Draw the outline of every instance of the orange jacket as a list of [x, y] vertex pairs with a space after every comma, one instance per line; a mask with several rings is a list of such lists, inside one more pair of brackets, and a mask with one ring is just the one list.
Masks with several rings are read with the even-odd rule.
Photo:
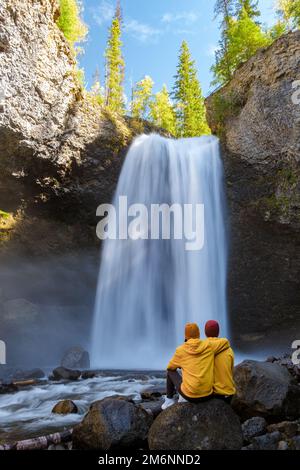
[[214, 359], [215, 355], [229, 348], [230, 345], [227, 339], [217, 338], [215, 342], [210, 342], [206, 340], [196, 339], [190, 339], [186, 342], [177, 348], [173, 357], [169, 363], [167, 368], [171, 370], [182, 369], [182, 382], [181, 389], [184, 395], [191, 398], [198, 398], [210, 395], [213, 393], [214, 376]]

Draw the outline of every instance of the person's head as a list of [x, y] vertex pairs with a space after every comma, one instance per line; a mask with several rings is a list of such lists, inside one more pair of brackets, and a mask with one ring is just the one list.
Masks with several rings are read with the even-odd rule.
[[209, 320], [211, 321], [207, 321], [205, 325], [205, 331], [206, 337], [218, 337], [219, 335], [219, 326], [218, 322], [214, 320]]
[[185, 341], [189, 341], [187, 340], [192, 339], [200, 338], [200, 331], [198, 325], [195, 323], [187, 323], [185, 327]]

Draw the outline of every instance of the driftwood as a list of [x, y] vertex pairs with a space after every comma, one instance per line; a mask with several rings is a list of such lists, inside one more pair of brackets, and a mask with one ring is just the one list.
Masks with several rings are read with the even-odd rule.
[[71, 441], [72, 435], [73, 430], [71, 429], [66, 431], [54, 433], [49, 435], [43, 436], [21, 441], [11, 444], [6, 444], [0, 445], [0, 451], [3, 450], [39, 450], [46, 449], [52, 444], [58, 444]]
[[34, 385], [38, 382], [34, 379], [31, 379], [27, 380], [14, 381], [11, 383], [15, 386], [27, 386]]

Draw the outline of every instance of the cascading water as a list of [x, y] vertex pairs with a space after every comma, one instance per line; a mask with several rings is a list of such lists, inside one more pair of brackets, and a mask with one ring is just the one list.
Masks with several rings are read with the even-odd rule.
[[189, 321], [197, 322], [203, 332], [205, 322], [211, 318], [220, 322], [222, 337], [228, 333], [226, 307], [226, 260], [227, 256], [224, 211], [226, 206], [223, 188], [223, 172], [218, 139], [212, 136], [174, 140], [154, 134], [149, 136], [143, 135], [135, 139], [127, 155], [119, 180], [113, 204], [117, 207], [120, 196], [127, 196], [127, 204], [143, 204], [150, 210], [151, 204], [181, 204], [204, 205], [204, 244], [201, 250], [189, 252], [186, 248], [186, 239], [129, 239], [104, 240], [95, 307], [91, 355], [93, 366], [108, 368], [164, 368], [177, 345], [183, 342], [184, 324]]

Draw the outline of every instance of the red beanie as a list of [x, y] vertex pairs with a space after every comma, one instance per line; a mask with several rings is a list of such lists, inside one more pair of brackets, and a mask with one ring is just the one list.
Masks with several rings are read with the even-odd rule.
[[218, 337], [219, 333], [219, 325], [217, 321], [211, 320], [209, 321], [207, 321], [205, 325], [205, 333], [207, 337]]

